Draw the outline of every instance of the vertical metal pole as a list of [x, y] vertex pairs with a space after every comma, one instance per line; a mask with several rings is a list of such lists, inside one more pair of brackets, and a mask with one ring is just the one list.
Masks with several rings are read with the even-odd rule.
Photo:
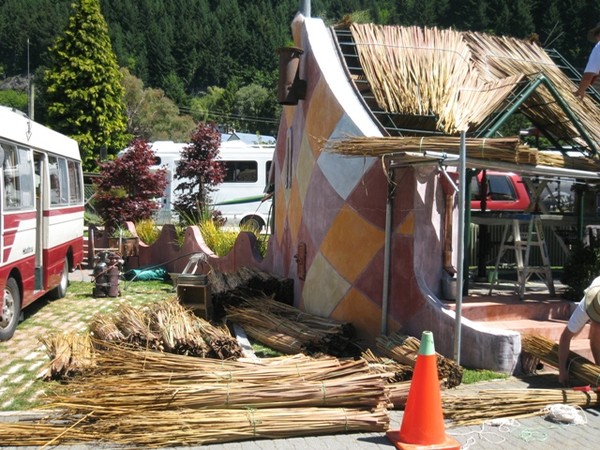
[[310, 17], [311, 15], [311, 4], [310, 0], [302, 0], [301, 3], [300, 8], [300, 12], [306, 17]]
[[388, 188], [386, 205], [384, 254], [383, 283], [382, 302], [381, 325], [381, 335], [387, 335], [387, 321], [389, 298], [389, 285], [390, 275], [391, 253], [392, 229], [392, 207], [395, 190], [395, 186], [393, 183], [393, 170], [389, 169], [388, 172]]
[[464, 215], [465, 211], [466, 177], [466, 134], [463, 130], [460, 136], [459, 169], [458, 215], [459, 216], [458, 225], [457, 271], [456, 307], [455, 314], [455, 329], [454, 352], [454, 358], [457, 364], [460, 364], [461, 336], [462, 303], [463, 295], [464, 261], [464, 239], [465, 219]]

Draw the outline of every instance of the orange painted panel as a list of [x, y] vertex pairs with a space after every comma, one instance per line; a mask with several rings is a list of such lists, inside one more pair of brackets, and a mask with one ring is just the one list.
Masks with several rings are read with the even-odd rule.
[[367, 221], [358, 214], [348, 205], [344, 205], [333, 222], [321, 246], [321, 251], [327, 259], [346, 280], [353, 282], [371, 261], [374, 256], [384, 244], [384, 232]]

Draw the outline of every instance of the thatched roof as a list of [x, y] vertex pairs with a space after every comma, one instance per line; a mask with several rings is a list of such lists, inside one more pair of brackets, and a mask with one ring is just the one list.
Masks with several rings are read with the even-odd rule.
[[554, 142], [577, 146], [593, 155], [600, 146], [600, 106], [591, 98], [581, 100], [573, 94], [577, 87], [538, 44], [503, 36], [497, 37], [481, 33], [463, 32], [447, 29], [352, 24], [350, 28], [361, 67], [374, 100], [373, 106], [393, 115], [394, 127], [419, 131], [456, 135], [463, 129], [473, 137], [494, 137], [494, 124], [516, 109], [529, 118], [535, 126]]

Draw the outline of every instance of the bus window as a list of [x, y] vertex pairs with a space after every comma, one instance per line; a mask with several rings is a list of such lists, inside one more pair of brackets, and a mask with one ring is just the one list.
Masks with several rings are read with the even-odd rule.
[[223, 182], [235, 182], [246, 183], [258, 181], [257, 168], [258, 166], [256, 161], [221, 161], [225, 164], [226, 174]]
[[271, 165], [272, 165], [272, 161], [268, 161], [266, 162], [265, 179], [265, 184], [267, 187], [270, 183], [270, 178], [269, 180]]
[[4, 199], [4, 206], [8, 209], [31, 208], [34, 200], [33, 181], [33, 167], [31, 159], [29, 157], [29, 150], [25, 148], [17, 148], [12, 145], [8, 145], [4, 144], [2, 147], [5, 154], [5, 158], [3, 166], [3, 179], [5, 192]]
[[49, 164], [50, 184], [50, 200], [52, 205], [58, 205], [67, 203], [67, 187], [68, 185], [66, 177], [66, 162], [63, 158], [59, 158], [49, 155], [48, 160]]
[[80, 203], [83, 199], [83, 195], [82, 188], [80, 180], [80, 166], [78, 162], [72, 161], [68, 161], [69, 190], [69, 200], [71, 204]]

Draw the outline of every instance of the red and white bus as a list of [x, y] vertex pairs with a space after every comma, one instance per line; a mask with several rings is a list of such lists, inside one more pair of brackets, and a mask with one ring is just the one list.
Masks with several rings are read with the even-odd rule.
[[83, 259], [83, 226], [84, 212], [83, 177], [79, 149], [76, 141], [30, 120], [24, 114], [0, 105], [0, 160], [2, 171], [0, 178], [0, 290], [3, 294], [0, 298], [0, 341], [11, 339], [25, 307], [47, 293], [55, 298], [61, 298], [66, 294], [69, 270], [79, 265]]

